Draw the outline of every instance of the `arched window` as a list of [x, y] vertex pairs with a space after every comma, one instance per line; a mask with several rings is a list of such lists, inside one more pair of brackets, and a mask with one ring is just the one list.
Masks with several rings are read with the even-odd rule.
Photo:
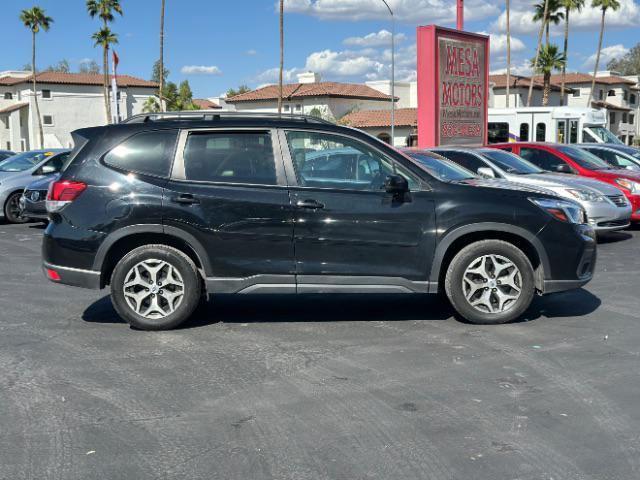
[[539, 142], [544, 142], [546, 139], [546, 124], [542, 122], [541, 122], [536, 125], [536, 141]]
[[527, 123], [521, 123], [520, 128], [520, 134], [519, 132], [520, 141], [529, 141], [529, 124]]
[[387, 133], [381, 133], [376, 137], [379, 139], [388, 144], [391, 144], [391, 138], [389, 134]]

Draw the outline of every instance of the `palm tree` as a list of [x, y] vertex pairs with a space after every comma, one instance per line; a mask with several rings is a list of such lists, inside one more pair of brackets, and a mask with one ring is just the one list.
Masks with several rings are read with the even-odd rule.
[[558, 25], [564, 18], [564, 13], [560, 11], [560, 6], [559, 0], [548, 0], [548, 4], [546, 12], [544, 3], [534, 5], [535, 11], [533, 21], [542, 21], [545, 27], [546, 37], [546, 45], [549, 45], [550, 41], [550, 24]]
[[279, 80], [278, 112], [279, 116], [282, 112], [283, 96], [283, 80], [284, 58], [284, 0], [280, 0], [279, 17], [280, 50]]
[[[545, 22], [542, 22], [540, 28], [539, 32], [537, 45], [535, 59], [533, 64], [537, 66], [541, 47], [542, 39], [545, 27]], [[532, 97], [533, 93], [533, 86], [534, 82], [531, 79], [529, 86], [527, 105], [528, 107], [531, 106]], [[550, 0], [544, 0], [544, 6], [542, 16], [539, 18], [546, 18], [547, 16], [549, 5]]]
[[616, 12], [620, 7], [620, 2], [617, 0], [592, 0], [592, 8], [601, 8], [601, 19], [599, 40], [594, 71], [591, 88], [588, 100], [587, 106], [590, 107], [595, 87], [596, 75], [598, 71], [602, 46], [604, 32], [606, 11], [610, 9]]
[[[564, 44], [563, 53], [566, 60], [568, 57], [569, 22], [570, 18], [570, 13], [573, 11], [581, 11], [582, 7], [584, 6], [585, 0], [560, 0], [560, 5], [565, 8], [564, 15]], [[564, 105], [565, 88], [566, 70], [566, 62], [562, 69], [561, 90], [561, 105]]]
[[510, 87], [511, 65], [511, 48], [510, 25], [510, 0], [506, 0], [506, 25], [507, 47], [507, 69], [506, 76], [507, 80], [506, 89], [506, 108], [510, 108]]
[[37, 6], [35, 6], [30, 9], [23, 10], [20, 15], [20, 19], [27, 28], [29, 28], [32, 34], [32, 61], [31, 65], [32, 75], [32, 89], [35, 108], [38, 121], [39, 131], [40, 148], [44, 148], [44, 137], [42, 121], [40, 114], [36, 83], [36, 36], [41, 30], [48, 31], [53, 20], [51, 17], [47, 16], [44, 10]]
[[101, 36], [105, 39], [103, 33], [108, 31], [112, 37], [116, 39], [116, 41], [110, 43], [102, 41], [99, 44], [103, 46], [103, 79], [104, 87], [105, 107], [107, 118], [107, 123], [111, 123], [112, 119], [111, 112], [111, 107], [109, 99], [109, 76], [108, 53], [109, 47], [111, 43], [117, 43], [117, 37], [108, 27], [109, 23], [115, 21], [115, 14], [123, 15], [123, 11], [119, 0], [86, 0], [86, 6], [88, 13], [91, 18], [98, 17], [102, 20], [103, 26], [101, 30], [92, 36], [97, 45], [97, 38]]
[[[92, 35], [95, 47], [100, 46], [103, 48], [103, 64], [106, 72], [108, 68], [108, 54], [110, 45], [119, 43], [118, 42], [117, 34], [113, 33], [108, 27], [104, 27]], [[107, 123], [111, 123], [111, 111], [109, 99], [108, 78], [108, 72], [104, 77], [104, 93], [105, 109], [107, 117]]]
[[[532, 59], [532, 65], [534, 72], [543, 76], [543, 91], [542, 106], [547, 106], [549, 101], [550, 88], [551, 84], [551, 76], [553, 72], [561, 70], [566, 63], [565, 56], [559, 52], [558, 46], [552, 44], [543, 46], [536, 63]], [[533, 83], [535, 77], [532, 77], [531, 82]]]
[[165, 0], [161, 0], [160, 30], [160, 50], [159, 69], [161, 73], [160, 75], [159, 84], [160, 111], [164, 111], [163, 99], [162, 94], [164, 86], [164, 31], [165, 9]]

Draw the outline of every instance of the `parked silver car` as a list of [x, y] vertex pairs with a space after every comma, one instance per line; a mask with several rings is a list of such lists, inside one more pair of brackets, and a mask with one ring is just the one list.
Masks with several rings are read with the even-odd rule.
[[23, 223], [28, 221], [28, 217], [23, 217], [20, 206], [20, 200], [23, 192], [28, 185], [36, 180], [55, 175], [61, 171], [70, 152], [69, 150], [57, 149], [49, 149], [47, 150], [35, 150], [15, 155], [0, 162], [0, 219], [4, 218], [8, 223]]
[[546, 172], [515, 154], [491, 148], [470, 149], [450, 148], [431, 149], [431, 150], [480, 175], [489, 178], [499, 178], [526, 185], [540, 187], [554, 192], [556, 195], [576, 201], [582, 205], [586, 212], [590, 223], [598, 233], [623, 229], [629, 226], [632, 208], [622, 191], [611, 185], [597, 180], [571, 175]]

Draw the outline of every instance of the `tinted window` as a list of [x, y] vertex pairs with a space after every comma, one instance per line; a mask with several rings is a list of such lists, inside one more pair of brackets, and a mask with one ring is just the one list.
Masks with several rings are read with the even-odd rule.
[[113, 149], [104, 157], [104, 162], [108, 165], [128, 171], [160, 176], [168, 176], [177, 136], [177, 131], [153, 131], [138, 134], [129, 138]]
[[553, 154], [544, 150], [541, 150], [524, 147], [520, 149], [520, 156], [542, 169], [550, 171], [557, 171], [557, 166], [566, 164], [566, 162]]
[[534, 165], [511, 153], [500, 150], [492, 150], [488, 149], [482, 151], [482, 155], [490, 159], [499, 167], [509, 173], [518, 174], [530, 174], [541, 173], [541, 170]]
[[488, 143], [501, 143], [509, 141], [509, 124], [505, 122], [489, 122], [488, 125]]
[[523, 141], [529, 141], [529, 124], [527, 123], [521, 123], [520, 128], [520, 140]]
[[410, 190], [417, 190], [420, 185], [420, 180], [405, 168], [366, 144], [347, 137], [315, 132], [307, 132], [293, 131], [287, 133], [287, 139], [293, 160], [299, 185], [311, 187], [379, 191], [383, 188], [385, 179], [391, 175], [400, 175], [407, 179]]
[[483, 162], [483, 161], [472, 154], [463, 152], [455, 151], [440, 151], [436, 153], [438, 153], [459, 165], [474, 173], [477, 173], [479, 168], [485, 167], [489, 166]]
[[57, 155], [49, 161], [47, 162], [41, 167], [37, 170], [42, 170], [42, 167], [46, 166], [49, 167], [53, 167], [54, 170], [49, 173], [57, 173], [61, 172], [66, 163], [70, 153], [63, 153], [58, 155]]
[[204, 132], [200, 133], [191, 133], [188, 137], [184, 153], [185, 178], [189, 180], [215, 182], [269, 185], [276, 185], [277, 181], [271, 135], [267, 132]]
[[584, 150], [578, 148], [565, 146], [559, 146], [558, 150], [572, 159], [582, 167], [592, 170], [607, 169], [611, 167], [608, 164], [594, 155]]
[[474, 178], [475, 176], [472, 172], [461, 167], [455, 163], [448, 160], [438, 155], [433, 154], [429, 152], [408, 152], [407, 154], [419, 162], [419, 164], [433, 176], [440, 180], [445, 182], [458, 181]]
[[35, 166], [44, 160], [47, 156], [51, 156], [51, 152], [35, 151], [30, 152], [25, 152], [8, 158], [1, 162], [0, 163], [0, 171], [5, 172], [13, 172], [24, 171]]
[[544, 142], [546, 137], [546, 124], [541, 122], [536, 125], [536, 141], [540, 142]]
[[613, 166], [622, 168], [633, 167], [634, 169], [638, 168], [638, 164], [623, 154], [611, 150], [597, 149], [588, 149], [588, 151]]

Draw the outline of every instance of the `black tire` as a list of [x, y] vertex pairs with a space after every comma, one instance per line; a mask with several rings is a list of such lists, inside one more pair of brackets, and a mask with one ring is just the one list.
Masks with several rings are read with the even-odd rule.
[[[177, 327], [188, 319], [199, 305], [201, 299], [202, 281], [194, 262], [185, 254], [176, 248], [158, 244], [142, 246], [131, 251], [118, 262], [111, 276], [111, 297], [113, 306], [119, 315], [133, 327], [142, 330], [165, 330]], [[148, 318], [142, 315], [131, 306], [125, 295], [125, 284], [134, 267], [145, 261], [159, 261], [164, 262], [174, 268], [181, 278], [183, 286], [182, 290], [183, 295], [180, 301], [176, 303], [174, 311], [161, 318]], [[162, 282], [155, 286], [158, 292], [157, 297], [157, 303], [163, 302], [166, 311], [168, 303], [164, 297], [160, 298], [162, 291]], [[151, 297], [155, 297], [156, 293], [151, 293], [143, 302], [151, 302]], [[153, 291], [147, 288], [147, 292]], [[165, 284], [164, 288], [169, 288]], [[132, 287], [128, 287], [130, 292]], [[139, 305], [144, 305], [141, 301]]]
[[[446, 273], [445, 284], [445, 290], [448, 298], [455, 309], [464, 319], [475, 324], [503, 324], [514, 320], [521, 316], [530, 305], [535, 293], [535, 284], [533, 268], [528, 258], [519, 248], [508, 242], [497, 240], [485, 240], [476, 242], [465, 247], [453, 258]], [[504, 310], [493, 313], [478, 309], [484, 306], [475, 307], [467, 300], [463, 287], [463, 277], [468, 268], [474, 265], [482, 256], [493, 255], [509, 260], [520, 271], [520, 293], [518, 298], [504, 303]], [[485, 287], [469, 298], [476, 301], [485, 289], [490, 302], [495, 311], [498, 299], [490, 290], [494, 292], [498, 289], [509, 294], [514, 294], [518, 292], [505, 285], [491, 283], [491, 289]], [[513, 272], [513, 269], [507, 269], [506, 273]]]
[[19, 205], [20, 198], [22, 197], [22, 192], [13, 192], [7, 199], [5, 203], [4, 208], [5, 220], [9, 223], [17, 224], [21, 224], [25, 223], [29, 221], [29, 217], [22, 216]]

